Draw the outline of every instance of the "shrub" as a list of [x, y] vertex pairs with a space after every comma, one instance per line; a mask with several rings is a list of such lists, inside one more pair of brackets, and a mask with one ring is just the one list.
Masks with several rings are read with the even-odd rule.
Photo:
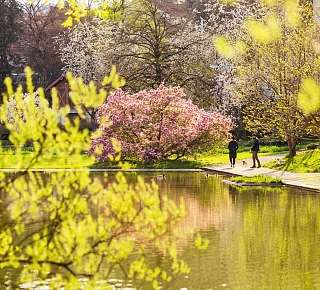
[[93, 139], [91, 152], [95, 154], [99, 160], [106, 160], [110, 154], [114, 154], [111, 140], [115, 139], [120, 142], [122, 149], [122, 154], [128, 157], [138, 158], [139, 160], [150, 161], [165, 160], [173, 156], [177, 159], [188, 153], [208, 149], [223, 142], [227, 139], [231, 125], [230, 120], [219, 113], [215, 112], [207, 112], [199, 108], [189, 100], [185, 99], [186, 96], [182, 88], [176, 87], [167, 87], [161, 84], [158, 89], [140, 91], [134, 94], [130, 94], [120, 90], [115, 91], [99, 109], [97, 113], [97, 118], [99, 126], [98, 133]]

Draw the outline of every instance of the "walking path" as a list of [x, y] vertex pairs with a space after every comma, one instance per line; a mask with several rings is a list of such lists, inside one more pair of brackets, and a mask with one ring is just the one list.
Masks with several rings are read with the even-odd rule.
[[[278, 170], [263, 167], [259, 168], [250, 168], [252, 161], [247, 159], [244, 165], [242, 161], [238, 161], [235, 168], [230, 167], [225, 165], [209, 166], [202, 168], [202, 169], [222, 174], [243, 176], [247, 176], [264, 175], [281, 178], [282, 181], [285, 185], [292, 186], [315, 191], [320, 192], [320, 173], [295, 173]], [[260, 157], [261, 163], [267, 162], [273, 159], [276, 159], [282, 157], [280, 154], [275, 156]]]

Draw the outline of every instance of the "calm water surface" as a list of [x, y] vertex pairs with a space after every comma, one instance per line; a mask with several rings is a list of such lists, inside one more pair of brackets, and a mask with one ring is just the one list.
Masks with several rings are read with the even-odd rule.
[[[146, 181], [155, 180], [159, 185], [161, 192], [166, 193], [173, 199], [178, 201], [182, 197], [186, 205], [187, 215], [179, 226], [179, 230], [184, 236], [178, 243], [181, 254], [192, 269], [190, 274], [176, 281], [169, 289], [199, 290], [220, 289], [320, 289], [320, 196], [291, 189], [256, 189], [242, 190], [231, 187], [223, 183], [221, 176], [211, 175], [207, 176], [203, 173], [165, 173], [165, 179], [157, 178], [158, 173], [142, 174]], [[199, 231], [210, 241], [207, 251], [200, 252], [194, 249], [193, 235]], [[137, 174], [129, 174], [128, 178], [130, 182], [135, 183]], [[157, 256], [149, 258], [157, 260]]]
[[[184, 234], [184, 240], [180, 241], [179, 246], [183, 256], [193, 270], [189, 275], [177, 281], [170, 289], [180, 289], [185, 288], [189, 290], [228, 289], [320, 289], [320, 196], [313, 194], [292, 189], [252, 189], [246, 190], [236, 189], [227, 185], [222, 182], [223, 177], [214, 175], [208, 177], [203, 173], [171, 173], [166, 175], [165, 180], [158, 181], [161, 191], [166, 192], [174, 199], [184, 198], [188, 215], [183, 222], [180, 229]], [[210, 240], [209, 248], [203, 252], [195, 251], [193, 245], [193, 233], [201, 230], [201, 234]], [[154, 178], [155, 174], [144, 175], [146, 180]]]

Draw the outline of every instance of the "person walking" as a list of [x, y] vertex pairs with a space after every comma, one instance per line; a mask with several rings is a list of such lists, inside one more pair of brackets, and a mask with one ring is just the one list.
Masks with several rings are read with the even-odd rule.
[[253, 166], [249, 168], [256, 168], [256, 161], [258, 166], [258, 168], [262, 166], [261, 165], [260, 161], [258, 157], [258, 153], [260, 149], [260, 144], [258, 138], [255, 136], [253, 136], [253, 141], [251, 149], [253, 162]]
[[237, 141], [236, 141], [234, 136], [232, 136], [232, 140], [230, 141], [228, 145], [229, 153], [229, 158], [231, 166], [231, 167], [235, 167], [235, 159], [236, 161], [238, 146], [239, 148]]

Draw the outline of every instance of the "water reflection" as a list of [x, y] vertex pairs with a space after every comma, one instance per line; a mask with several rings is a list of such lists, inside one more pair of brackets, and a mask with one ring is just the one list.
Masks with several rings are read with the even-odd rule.
[[[179, 244], [186, 260], [192, 268], [191, 274], [173, 283], [169, 289], [290, 289], [320, 289], [320, 197], [316, 195], [291, 189], [283, 188], [279, 189], [275, 188], [270, 189], [254, 188], [247, 190], [230, 187], [222, 183], [222, 177], [216, 176], [207, 177], [201, 173], [170, 173], [165, 180], [158, 182], [162, 193], [168, 192], [171, 197], [177, 200], [182, 196], [186, 204], [187, 214], [179, 229], [184, 235], [184, 241]], [[192, 234], [199, 229], [210, 241], [210, 245], [207, 251], [199, 252], [193, 248]], [[152, 179], [153, 173], [144, 178]]]
[[[202, 173], [167, 173], [164, 179], [157, 178], [157, 173], [143, 174], [145, 180], [157, 182], [162, 194], [168, 193], [170, 197], [178, 202], [183, 199], [186, 207], [187, 215], [177, 228], [182, 237], [179, 246], [184, 258], [192, 268], [192, 272], [188, 275], [172, 282], [168, 289], [176, 290], [181, 289], [195, 290], [216, 289], [320, 289], [320, 197], [316, 195], [285, 188], [277, 189], [267, 189], [251, 188], [247, 190], [230, 187], [222, 182], [222, 177], [213, 175], [208, 177]], [[210, 242], [209, 248], [205, 252], [200, 252], [195, 249], [193, 239], [196, 231], [201, 232]], [[120, 282], [117, 289], [149, 289], [144, 286], [138, 287], [129, 282]], [[148, 257], [154, 264], [165, 263], [165, 258], [150, 252]], [[5, 276], [9, 273], [0, 272], [0, 289], [6, 289], [4, 285], [5, 281], [15, 275]], [[131, 183], [135, 182], [138, 174], [128, 174], [128, 178]], [[119, 273], [113, 272], [113, 279], [119, 279]]]

